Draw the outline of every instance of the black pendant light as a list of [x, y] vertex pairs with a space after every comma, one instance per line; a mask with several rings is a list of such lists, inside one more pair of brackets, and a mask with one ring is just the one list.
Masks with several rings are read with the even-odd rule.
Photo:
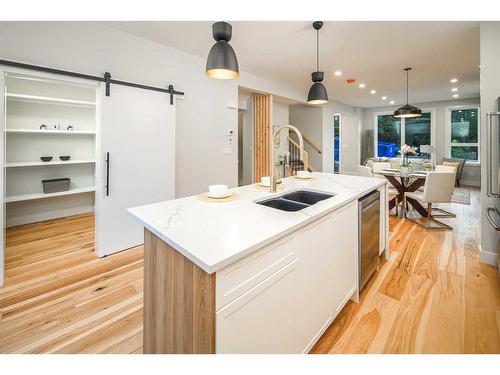
[[206, 75], [213, 78], [220, 79], [232, 79], [239, 76], [239, 70], [237, 58], [233, 49], [229, 43], [232, 36], [232, 28], [231, 24], [224, 22], [217, 22], [212, 25], [213, 36], [216, 42], [212, 47], [208, 55], [206, 66]]
[[328, 97], [326, 87], [321, 83], [324, 78], [324, 72], [319, 71], [319, 31], [323, 25], [323, 21], [316, 21], [312, 24], [317, 33], [317, 46], [316, 63], [317, 61], [316, 71], [311, 74], [312, 81], [314, 82], [309, 91], [308, 96], [308, 103], [314, 105], [320, 105], [324, 104], [328, 102]]
[[413, 68], [409, 67], [408, 67], [403, 70], [406, 71], [406, 84], [407, 102], [406, 104], [395, 111], [393, 117], [398, 118], [414, 118], [421, 117], [422, 113], [421, 109], [418, 108], [409, 104], [408, 102], [408, 98], [409, 86], [408, 79], [409, 71]]

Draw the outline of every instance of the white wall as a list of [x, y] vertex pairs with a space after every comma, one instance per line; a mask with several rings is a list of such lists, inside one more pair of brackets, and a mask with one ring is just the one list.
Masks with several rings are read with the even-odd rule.
[[[318, 145], [323, 145], [323, 107], [298, 104], [290, 105], [289, 113], [289, 117], [291, 125], [294, 125], [310, 139]], [[309, 164], [314, 171], [323, 171], [323, 163], [322, 154], [320, 154], [305, 141], [305, 149], [309, 155]]]
[[[447, 147], [447, 111], [449, 107], [467, 105], [473, 105], [477, 106], [480, 102], [479, 98], [466, 99], [446, 101], [420, 103], [414, 104], [423, 109], [431, 109], [435, 111], [435, 140], [436, 150], [435, 159], [439, 164], [443, 157], [449, 157]], [[386, 107], [366, 108], [363, 111], [362, 126], [363, 130], [374, 130], [374, 115], [378, 112], [392, 112], [399, 106], [390, 106]], [[462, 184], [480, 186], [480, 178], [481, 174], [479, 165], [466, 165], [463, 172], [461, 182]], [[373, 145], [372, 150], [373, 153]]]
[[[284, 103], [279, 102], [277, 99], [273, 98], [273, 127], [280, 126], [285, 124], [289, 124], [289, 105]], [[279, 135], [280, 143], [279, 141], [279, 146], [274, 148], [273, 152], [274, 160], [275, 164], [279, 162], [279, 158], [280, 154], [285, 154], [289, 151], [288, 142], [288, 129], [283, 129]]]
[[242, 113], [243, 128], [242, 153], [242, 170], [243, 174], [242, 179], [242, 184], [247, 185], [253, 183], [253, 145], [254, 141], [253, 122], [253, 102], [252, 95], [248, 95], [239, 93], [239, 109]]
[[[500, 96], [500, 76], [499, 72], [500, 50], [500, 22], [481, 22], [480, 27], [480, 34], [481, 92], [481, 141], [484, 146], [488, 140], [486, 136], [487, 131], [486, 122], [486, 113], [498, 111], [496, 106], [498, 97]], [[481, 207], [482, 211], [481, 228], [481, 246], [480, 257], [481, 261], [494, 264], [495, 258], [495, 254], [499, 252], [500, 237], [499, 233], [494, 230], [486, 218], [486, 211], [488, 207], [495, 207], [500, 210], [500, 199], [488, 197], [486, 190], [488, 167], [487, 162], [482, 162], [481, 167]], [[481, 159], [485, 161], [487, 157], [486, 147], [482, 147], [481, 152]]]
[[341, 133], [340, 166], [340, 172], [344, 174], [357, 174], [360, 161], [360, 137], [362, 112], [361, 108], [352, 107], [348, 105], [334, 101], [330, 101], [324, 108], [323, 115], [323, 171], [333, 173], [333, 120], [334, 114], [340, 114], [341, 120]]
[[334, 114], [341, 114], [341, 173], [350, 174], [357, 174], [360, 156], [360, 134], [362, 110], [339, 102], [330, 100], [328, 104], [318, 107], [299, 104], [290, 106], [290, 121], [292, 125], [295, 125], [317, 144], [322, 148], [322, 153], [320, 154], [306, 143], [306, 149], [309, 153], [310, 163], [315, 170], [320, 171], [333, 173], [333, 120]]
[[232, 154], [225, 154], [221, 151], [228, 146], [227, 130], [234, 129], [237, 140], [237, 108], [228, 108], [228, 102], [238, 103], [238, 85], [299, 100], [305, 100], [307, 87], [303, 92], [242, 71], [238, 79], [227, 81], [211, 79], [205, 76], [205, 59], [117, 30], [96, 22], [0, 22], [0, 53], [2, 58], [101, 76], [106, 71], [111, 72], [113, 78], [157, 86], [174, 85], [176, 89], [185, 92], [185, 99], [177, 101], [176, 122], [176, 196], [180, 197], [205, 191], [208, 184], [221, 183], [236, 187], [238, 182], [237, 159], [237, 142], [233, 142]]
[[243, 177], [244, 177], [243, 173], [244, 161], [243, 157], [244, 149], [243, 145], [244, 123], [244, 110], [238, 109], [238, 133], [237, 137], [238, 147], [238, 184], [239, 186], [243, 185]]

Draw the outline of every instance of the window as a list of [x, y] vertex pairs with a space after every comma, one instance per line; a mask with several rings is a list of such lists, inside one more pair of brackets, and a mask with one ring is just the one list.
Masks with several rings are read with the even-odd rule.
[[377, 156], [382, 157], [392, 157], [397, 156], [399, 151], [401, 147], [401, 123], [400, 119], [396, 119], [391, 115], [377, 115]]
[[420, 145], [431, 145], [431, 112], [426, 112], [428, 113], [423, 113], [421, 117], [415, 118], [405, 119], [405, 139], [404, 143], [408, 145], [417, 147], [417, 155], [420, 155]]
[[340, 115], [334, 115], [334, 156], [334, 173], [340, 173]]
[[479, 161], [479, 107], [470, 107], [468, 108], [450, 108], [449, 123], [449, 137], [450, 144], [449, 151], [449, 155], [454, 158], [464, 159], [474, 161]]
[[417, 154], [409, 157], [420, 157], [420, 146], [425, 145], [432, 144], [432, 112], [426, 111], [419, 118], [400, 119], [394, 118], [392, 114], [377, 114], [375, 118], [376, 132], [376, 156], [381, 157], [400, 157], [399, 151], [402, 145], [406, 144], [417, 147]]

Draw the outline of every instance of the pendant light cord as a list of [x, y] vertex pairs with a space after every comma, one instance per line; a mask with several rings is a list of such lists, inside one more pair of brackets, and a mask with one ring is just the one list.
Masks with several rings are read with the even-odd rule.
[[315, 30], [317, 31], [317, 67], [316, 71], [319, 71], [319, 29]]
[[408, 79], [409, 75], [409, 70], [406, 70], [407, 76], [407, 105], [409, 102], [409, 77]]

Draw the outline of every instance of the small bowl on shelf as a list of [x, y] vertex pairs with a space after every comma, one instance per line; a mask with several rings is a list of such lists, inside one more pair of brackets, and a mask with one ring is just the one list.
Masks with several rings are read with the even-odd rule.
[[59, 156], [59, 159], [62, 161], [67, 161], [72, 157], [70, 156]]
[[48, 162], [52, 160], [54, 158], [51, 156], [43, 156], [39, 158], [44, 162]]

